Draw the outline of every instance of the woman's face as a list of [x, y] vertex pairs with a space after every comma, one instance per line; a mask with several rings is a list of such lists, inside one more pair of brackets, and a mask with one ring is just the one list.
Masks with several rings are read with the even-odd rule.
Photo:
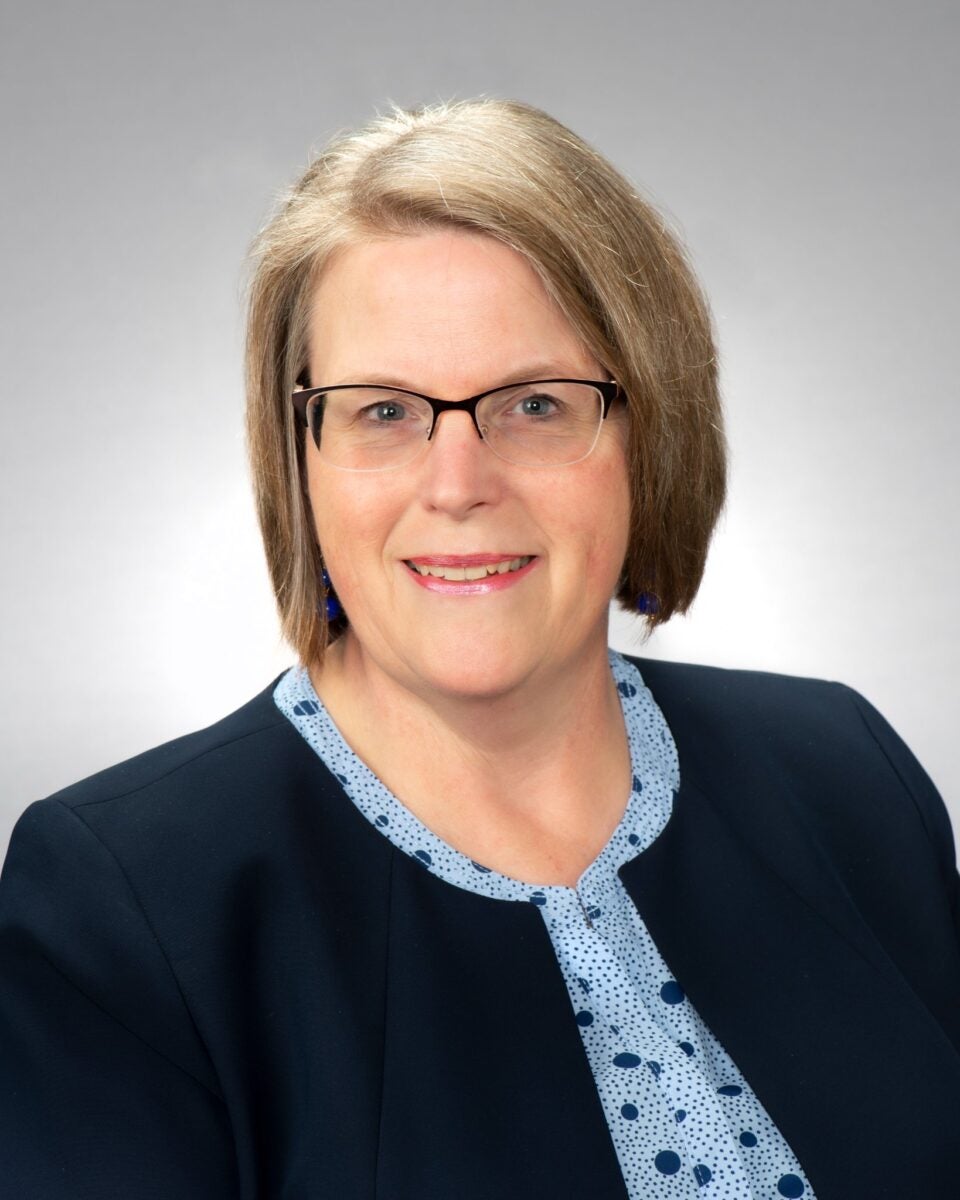
[[[608, 607], [626, 554], [630, 502], [625, 447], [625, 414], [615, 405], [588, 457], [572, 465], [544, 468], [517, 466], [502, 460], [479, 438], [469, 414], [452, 410], [441, 415], [428, 448], [408, 466], [382, 472], [350, 472], [322, 462], [311, 437], [305, 438], [308, 485], [316, 532], [333, 587], [350, 621], [347, 636], [366, 662], [417, 693], [475, 697], [503, 695], [529, 681], [547, 682], [606, 649]], [[353, 245], [335, 255], [318, 284], [310, 329], [310, 381], [316, 386], [382, 382], [455, 401], [519, 378], [608, 378], [548, 296], [536, 273], [519, 254], [485, 235], [444, 230]], [[526, 569], [470, 588], [423, 580], [409, 564], [438, 558], [446, 564], [481, 555], [505, 561], [531, 557]]]

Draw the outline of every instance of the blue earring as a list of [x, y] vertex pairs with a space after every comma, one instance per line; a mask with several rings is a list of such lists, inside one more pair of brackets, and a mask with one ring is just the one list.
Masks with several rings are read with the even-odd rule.
[[658, 612], [660, 607], [658, 597], [654, 594], [650, 592], [642, 592], [637, 596], [635, 607], [642, 614], [654, 614]]
[[342, 615], [343, 610], [331, 587], [329, 575], [325, 568], [323, 568], [321, 574], [322, 581], [325, 592], [324, 608], [327, 621], [331, 622]]

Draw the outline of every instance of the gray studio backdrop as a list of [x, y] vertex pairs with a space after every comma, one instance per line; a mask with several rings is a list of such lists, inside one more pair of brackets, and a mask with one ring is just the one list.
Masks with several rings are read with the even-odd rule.
[[[0, 32], [0, 114], [3, 154], [0, 488], [2, 492], [3, 734], [0, 853], [17, 814], [31, 801], [119, 759], [219, 718], [260, 690], [294, 660], [280, 640], [247, 485], [241, 427], [241, 267], [247, 245], [279, 190], [330, 135], [385, 106], [483, 94], [519, 97], [547, 109], [594, 143], [664, 209], [689, 246], [716, 313], [732, 453], [732, 494], [695, 610], [655, 636], [645, 651], [656, 656], [837, 678], [863, 691], [898, 728], [941, 788], [960, 826], [956, 615], [960, 432], [957, 399], [958, 7], [952, 3], [663, 3], [416, 0], [400, 7], [305, 3], [114, 3], [5, 5]], [[614, 614], [613, 644], [638, 649], [632, 619]]]

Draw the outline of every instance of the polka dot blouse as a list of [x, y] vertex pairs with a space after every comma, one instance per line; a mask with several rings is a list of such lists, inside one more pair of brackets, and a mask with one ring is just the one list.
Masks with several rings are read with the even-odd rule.
[[620, 695], [633, 764], [632, 791], [620, 825], [574, 887], [530, 884], [503, 875], [467, 857], [437, 837], [402, 804], [348, 747], [316, 694], [305, 667], [294, 667], [283, 676], [274, 692], [275, 702], [333, 773], [360, 812], [398, 848], [453, 885], [493, 898], [537, 905], [560, 965], [630, 1198], [745, 1200], [813, 1199], [813, 1191], [796, 1158], [750, 1088], [749, 1084], [686, 998], [681, 981], [672, 976], [617, 874], [619, 867], [648, 847], [665, 827], [680, 778], [676, 750], [668, 725], [634, 665], [610, 650], [610, 664]]

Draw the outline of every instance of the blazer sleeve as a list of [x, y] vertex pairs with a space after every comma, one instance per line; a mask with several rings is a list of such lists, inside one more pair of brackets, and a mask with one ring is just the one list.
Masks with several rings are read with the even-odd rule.
[[231, 1200], [240, 1194], [230, 1122], [216, 1079], [173, 972], [119, 863], [74, 809], [53, 798], [31, 804], [15, 826], [0, 881], [0, 1194], [39, 1200], [104, 1200], [107, 1196], [144, 1200]]
[[960, 945], [960, 880], [957, 869], [955, 839], [949, 815], [943, 800], [929, 777], [911, 751], [880, 713], [859, 693], [849, 688], [844, 688], [857, 710], [870, 735], [911, 798], [934, 851], [941, 879], [948, 898], [958, 942]]

